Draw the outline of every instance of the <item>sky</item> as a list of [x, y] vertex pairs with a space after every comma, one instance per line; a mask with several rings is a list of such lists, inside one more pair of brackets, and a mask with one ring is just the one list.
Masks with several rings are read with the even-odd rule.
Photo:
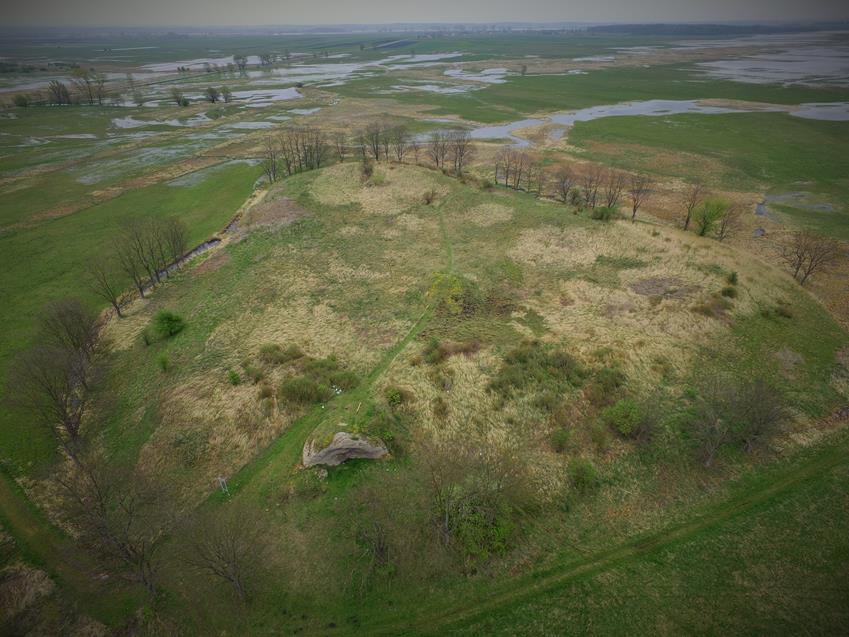
[[763, 21], [801, 20], [812, 21], [849, 19], [849, 0], [659, 0], [3, 0], [3, 22], [5, 26], [58, 26], [73, 27], [96, 26], [158, 27], [165, 26], [252, 26], [326, 24], [373, 24], [401, 22], [606, 22]]

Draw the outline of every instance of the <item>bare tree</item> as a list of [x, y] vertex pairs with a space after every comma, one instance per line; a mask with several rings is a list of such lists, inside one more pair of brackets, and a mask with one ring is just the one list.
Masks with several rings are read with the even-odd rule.
[[781, 256], [791, 269], [794, 278], [803, 286], [811, 276], [820, 271], [827, 269], [830, 265], [846, 255], [846, 251], [839, 242], [829, 237], [821, 236], [809, 231], [800, 231], [792, 234], [789, 241], [781, 248]]
[[433, 131], [430, 136], [428, 143], [428, 155], [436, 168], [442, 168], [444, 167], [449, 148], [448, 141], [448, 135], [442, 131]]
[[471, 142], [471, 136], [468, 130], [456, 130], [449, 133], [450, 154], [453, 160], [454, 171], [456, 175], [461, 175], [465, 166], [471, 157], [473, 149]]
[[233, 56], [234, 57], [234, 61], [239, 71], [242, 76], [246, 75], [246, 71], [248, 60], [245, 55], [238, 54]]
[[732, 204], [718, 222], [716, 229], [716, 238], [721, 242], [727, 238], [737, 230], [739, 226], [740, 209], [738, 205]]
[[701, 182], [696, 182], [689, 185], [685, 191], [684, 196], [684, 201], [686, 212], [685, 219], [683, 225], [683, 230], [688, 231], [692, 219], [693, 213], [700, 205], [703, 201], [706, 195], [706, 190], [704, 186]]
[[606, 208], [615, 209], [618, 205], [619, 200], [626, 183], [626, 178], [624, 174], [617, 171], [609, 171], [604, 179], [603, 194]]
[[333, 135], [333, 142], [339, 162], [344, 162], [347, 154], [347, 145], [348, 141], [347, 136], [344, 131], [336, 131]]
[[89, 288], [98, 296], [109, 303], [113, 308], [119, 318], [123, 317], [121, 309], [121, 292], [114, 280], [112, 274], [114, 268], [101, 257], [94, 257], [88, 264], [88, 268]]
[[589, 169], [582, 177], [582, 181], [584, 201], [586, 207], [593, 209], [597, 206], [599, 190], [601, 186], [603, 178], [603, 168], [595, 166]]
[[367, 125], [362, 136], [364, 141], [364, 145], [370, 152], [375, 161], [380, 161], [382, 142], [384, 131], [382, 125], [377, 122], [372, 122]]
[[114, 574], [128, 581], [141, 584], [151, 596], [158, 592], [156, 555], [169, 513], [162, 503], [162, 492], [141, 477], [128, 475], [126, 469], [108, 465], [103, 461], [90, 456], [82, 459], [70, 472], [56, 474], [56, 480], [60, 487], [62, 512], [67, 521], [77, 530], [80, 544], [97, 555], [104, 567]]
[[162, 230], [167, 248], [169, 261], [173, 264], [179, 261], [187, 251], [188, 243], [188, 230], [183, 222], [174, 218], [168, 218], [161, 223]]
[[564, 204], [569, 202], [571, 194], [576, 185], [575, 175], [568, 168], [561, 168], [557, 173], [555, 177], [556, 195], [559, 200]]
[[96, 379], [99, 368], [97, 364], [98, 347], [102, 324], [98, 315], [87, 308], [77, 299], [69, 298], [53, 302], [42, 311], [39, 321], [35, 347], [16, 356], [8, 376], [7, 395], [10, 404], [30, 412], [40, 427], [45, 428], [72, 459], [76, 460], [83, 419], [88, 403], [89, 391]]
[[643, 174], [638, 174], [631, 177], [628, 189], [628, 194], [631, 202], [632, 216], [632, 222], [635, 221], [637, 213], [640, 208], [650, 195], [653, 184], [651, 178]]
[[206, 100], [211, 103], [215, 103], [219, 100], [221, 96], [221, 92], [218, 88], [213, 86], [208, 86], [205, 93]]
[[79, 379], [80, 361], [76, 353], [56, 346], [38, 345], [32, 349], [19, 354], [13, 362], [8, 377], [6, 394], [11, 405], [34, 415], [38, 425], [48, 431], [57, 443], [73, 458], [77, 457], [83, 417], [88, 401], [88, 394]]
[[48, 95], [48, 102], [55, 105], [66, 105], [71, 103], [71, 98], [70, 93], [67, 87], [63, 82], [56, 80], [51, 80], [48, 85], [47, 89]]
[[[81, 364], [89, 364], [94, 358], [103, 324], [98, 314], [88, 308], [78, 299], [70, 297], [51, 302], [43, 310], [38, 320], [38, 339], [41, 344], [75, 353], [81, 358]], [[85, 384], [85, 375], [79, 371], [81, 381]]]
[[399, 125], [394, 127], [389, 131], [387, 136], [391, 143], [393, 154], [398, 163], [403, 163], [406, 154], [409, 148], [409, 134], [407, 129], [404, 125]]
[[122, 271], [131, 279], [139, 294], [140, 298], [145, 298], [145, 283], [144, 266], [137, 257], [131, 241], [129, 237], [122, 233], [119, 237], [115, 245], [115, 253], [117, 261]]
[[249, 583], [263, 563], [263, 537], [255, 520], [255, 514], [228, 504], [228, 511], [217, 511], [213, 514], [200, 514], [187, 534], [191, 538], [185, 559], [189, 565], [204, 574], [212, 575], [230, 586], [240, 601], [244, 603], [249, 600]]
[[413, 158], [413, 163], [418, 166], [420, 155], [421, 149], [421, 145], [417, 139], [414, 136], [410, 138], [408, 145], [408, 152], [412, 154]]
[[233, 98], [232, 92], [230, 88], [226, 86], [222, 86], [220, 89], [220, 93], [221, 97], [225, 103], [231, 102]]
[[269, 138], [264, 141], [262, 169], [270, 184], [276, 182], [279, 176], [279, 149], [275, 140]]

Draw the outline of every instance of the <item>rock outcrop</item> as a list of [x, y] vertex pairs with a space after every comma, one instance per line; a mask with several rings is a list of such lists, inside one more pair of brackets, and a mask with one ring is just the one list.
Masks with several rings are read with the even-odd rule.
[[303, 466], [307, 468], [318, 465], [336, 466], [350, 459], [358, 458], [377, 459], [387, 456], [388, 451], [382, 442], [371, 440], [344, 432], [337, 432], [333, 437], [329, 445], [321, 447], [313, 440], [308, 441], [304, 447], [302, 457]]

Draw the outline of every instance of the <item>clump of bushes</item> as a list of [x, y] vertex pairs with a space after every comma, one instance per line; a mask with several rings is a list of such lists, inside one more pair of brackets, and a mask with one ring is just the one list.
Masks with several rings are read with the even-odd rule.
[[595, 372], [584, 393], [586, 397], [593, 405], [600, 406], [607, 405], [614, 401], [619, 389], [624, 385], [627, 379], [626, 375], [619, 369], [614, 367], [604, 367]]
[[569, 353], [536, 340], [524, 342], [506, 354], [501, 367], [489, 386], [490, 390], [504, 397], [512, 395], [514, 391], [532, 386], [544, 389], [558, 390], [570, 385], [579, 386], [583, 383], [585, 371], [580, 363]]
[[424, 193], [423, 198], [425, 205], [431, 205], [435, 201], [437, 194], [435, 189], [429, 189]]
[[297, 365], [297, 373], [282, 382], [278, 393], [281, 400], [301, 405], [321, 403], [325, 402], [335, 395], [354, 388], [358, 384], [359, 380], [356, 374], [343, 368], [334, 355], [323, 359], [315, 359], [304, 355], [292, 361]]
[[441, 342], [437, 339], [433, 338], [428, 342], [423, 351], [422, 356], [427, 363], [435, 365], [440, 363], [452, 356], [460, 354], [468, 356], [479, 351], [481, 347], [480, 341], [476, 339], [463, 342], [455, 342], [449, 341]]
[[384, 392], [384, 398], [387, 404], [390, 408], [395, 409], [412, 401], [412, 394], [408, 391], [406, 389], [395, 386], [388, 386]]
[[599, 483], [599, 478], [597, 469], [590, 460], [583, 458], [575, 458], [568, 464], [568, 473], [571, 485], [577, 492], [587, 492], [597, 487]]
[[721, 296], [728, 298], [736, 298], [738, 294], [737, 289], [732, 286], [727, 286], [721, 289]]
[[629, 438], [633, 437], [637, 431], [642, 421], [642, 414], [638, 405], [631, 399], [622, 399], [605, 409], [601, 414], [601, 421], [624, 437]]
[[618, 212], [613, 208], [601, 206], [593, 209], [591, 213], [591, 218], [595, 220], [607, 222], [615, 218]]
[[553, 431], [551, 438], [551, 443], [552, 447], [556, 452], [561, 453], [565, 452], [569, 447], [571, 440], [571, 431], [565, 428], [561, 428]]
[[296, 376], [284, 380], [280, 387], [279, 393], [280, 398], [288, 402], [305, 405], [325, 402], [334, 396], [334, 391], [327, 385], [316, 380], [305, 376]]
[[736, 271], [732, 271], [728, 276], [727, 278], [727, 282], [729, 285], [736, 286], [738, 283], [738, 274]]
[[186, 326], [184, 319], [175, 313], [167, 310], [160, 310], [155, 316], [153, 321], [155, 330], [161, 338], [169, 338], [181, 332]]
[[305, 355], [297, 345], [291, 345], [284, 349], [278, 344], [266, 344], [261, 347], [259, 353], [260, 360], [265, 363], [275, 365], [285, 364], [303, 357]]
[[241, 384], [241, 378], [239, 374], [235, 371], [231, 369], [227, 369], [227, 378], [229, 383], [234, 386], [237, 386]]
[[249, 360], [245, 360], [241, 364], [245, 374], [252, 382], [253, 384], [257, 384], [259, 382], [263, 379], [265, 375], [262, 369], [252, 364]]

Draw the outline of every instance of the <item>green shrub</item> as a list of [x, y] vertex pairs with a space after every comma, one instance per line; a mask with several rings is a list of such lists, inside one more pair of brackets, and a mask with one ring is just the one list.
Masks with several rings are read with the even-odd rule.
[[587, 492], [597, 487], [599, 483], [599, 476], [596, 468], [590, 460], [582, 458], [575, 458], [569, 463], [568, 472], [571, 484], [578, 492]]
[[590, 437], [593, 444], [598, 452], [601, 453], [605, 452], [609, 448], [610, 440], [609, 429], [599, 422], [595, 422], [590, 429]]
[[626, 375], [619, 368], [605, 367], [595, 372], [594, 376], [587, 388], [585, 394], [587, 398], [593, 405], [600, 406], [609, 404], [614, 401], [618, 390], [624, 385], [627, 380]]
[[737, 285], [738, 283], [738, 274], [736, 271], [732, 271], [727, 277], [727, 281], [729, 285]]
[[229, 383], [234, 386], [237, 386], [241, 384], [241, 378], [239, 374], [235, 371], [231, 369], [227, 369], [227, 378]]
[[584, 369], [574, 357], [564, 351], [535, 340], [524, 342], [506, 354], [502, 366], [489, 385], [490, 390], [502, 396], [512, 395], [515, 391], [532, 386], [556, 392], [564, 389], [568, 386], [581, 386], [585, 374]]
[[714, 228], [719, 221], [727, 214], [730, 204], [721, 198], [712, 197], [705, 200], [703, 204], [694, 211], [693, 218], [695, 225], [696, 231], [699, 236], [707, 236]]
[[266, 344], [261, 347], [259, 353], [259, 358], [263, 363], [276, 365], [285, 364], [301, 358], [305, 355], [297, 345], [290, 345], [284, 350], [279, 344]]
[[285, 401], [302, 405], [322, 403], [327, 401], [333, 396], [334, 392], [325, 384], [320, 383], [313, 379], [303, 376], [297, 376], [285, 380], [281, 385], [279, 391], [280, 398]]
[[601, 420], [604, 424], [613, 429], [626, 438], [630, 438], [635, 436], [640, 426], [642, 419], [641, 409], [632, 399], [622, 399], [604, 410], [601, 415]]
[[556, 452], [561, 453], [565, 452], [568, 448], [571, 441], [571, 430], [563, 428], [555, 430], [551, 437], [551, 443], [552, 447]]
[[264, 384], [259, 387], [258, 393], [258, 399], [263, 400], [271, 398], [273, 394], [273, 389], [270, 385]]
[[169, 338], [181, 332], [186, 326], [185, 321], [178, 315], [167, 310], [161, 310], [154, 316], [154, 327], [158, 335], [162, 338]]
[[30, 105], [30, 99], [29, 95], [25, 94], [19, 94], [14, 95], [13, 101], [16, 107], [25, 108]]
[[402, 388], [391, 386], [386, 388], [384, 395], [387, 404], [391, 407], [397, 407], [402, 405], [408, 397], [408, 394]]
[[721, 291], [721, 296], [729, 298], [736, 298], [738, 293], [736, 288], [731, 286], [726, 286]]
[[161, 353], [157, 358], [157, 364], [161, 371], [164, 373], [168, 372], [171, 366], [169, 357], [165, 353]]
[[615, 218], [618, 212], [615, 209], [607, 207], [597, 207], [592, 210], [591, 214], [591, 218], [595, 220], [603, 221], [607, 222]]
[[242, 367], [247, 377], [250, 378], [253, 384], [257, 384], [259, 382], [263, 379], [265, 375], [262, 369], [255, 366], [246, 360], [242, 362]]

